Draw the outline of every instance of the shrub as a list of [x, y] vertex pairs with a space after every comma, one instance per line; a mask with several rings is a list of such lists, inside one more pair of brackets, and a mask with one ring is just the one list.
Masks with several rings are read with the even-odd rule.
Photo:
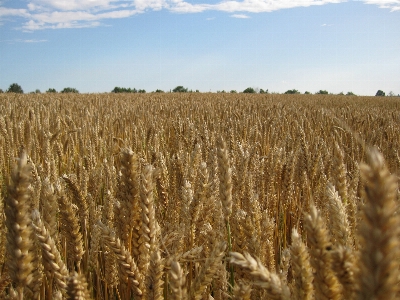
[[22, 90], [21, 86], [16, 83], [14, 83], [10, 85], [7, 91], [9, 93], [20, 93], [22, 94], [23, 92], [23, 88]]
[[184, 88], [183, 86], [179, 86], [175, 87], [172, 91], [173, 92], [177, 92], [181, 93], [184, 92], [188, 92], [188, 88]]
[[290, 90], [288, 90], [283, 94], [300, 94], [300, 92], [298, 90], [294, 89]]
[[79, 93], [79, 91], [77, 89], [69, 87], [64, 88], [61, 92], [62, 93]]
[[254, 88], [249, 87], [247, 88], [242, 92], [245, 93], [256, 93], [256, 90], [255, 92]]

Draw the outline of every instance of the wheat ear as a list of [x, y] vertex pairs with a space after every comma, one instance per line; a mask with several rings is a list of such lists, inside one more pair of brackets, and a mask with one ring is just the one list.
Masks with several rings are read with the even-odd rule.
[[54, 277], [55, 282], [60, 290], [65, 290], [67, 285], [66, 282], [69, 273], [67, 268], [65, 264], [62, 260], [59, 252], [53, 239], [43, 223], [37, 210], [35, 210], [32, 215], [33, 217], [33, 226], [35, 230], [42, 252], [43, 264], [46, 271], [48, 275], [48, 279]]
[[79, 273], [75, 272], [68, 278], [67, 291], [67, 300], [89, 300], [91, 299], [90, 294], [87, 288], [88, 285], [86, 279], [83, 274], [77, 274]]
[[211, 282], [218, 270], [224, 256], [225, 255], [226, 243], [220, 242], [214, 246], [213, 250], [210, 255], [206, 260], [198, 275], [196, 276], [190, 291], [189, 299], [193, 298], [197, 300], [201, 299], [202, 296], [207, 287]]
[[307, 240], [310, 248], [311, 260], [311, 264], [315, 271], [314, 276], [315, 297], [318, 299], [340, 299], [341, 295], [340, 286], [338, 280], [331, 267], [332, 263], [332, 246], [328, 232], [326, 229], [325, 223], [320, 213], [313, 204], [310, 209], [310, 214], [307, 215], [305, 221], [305, 227], [307, 231]]
[[394, 299], [398, 291], [399, 265], [399, 251], [400, 243], [398, 239], [399, 227], [399, 216], [396, 212], [398, 206], [397, 201], [397, 191], [398, 187], [396, 177], [390, 174], [385, 164], [382, 156], [375, 148], [368, 152], [369, 164], [362, 164], [360, 167], [361, 173], [365, 186], [364, 196], [366, 203], [363, 209], [364, 214], [364, 218], [362, 222], [360, 234], [363, 240], [363, 244], [361, 251], [359, 281], [360, 288], [358, 296], [358, 299]]
[[31, 183], [31, 169], [27, 162], [27, 155], [23, 149], [20, 155], [17, 166], [13, 171], [10, 185], [8, 187], [8, 194], [5, 200], [6, 206], [5, 210], [7, 233], [7, 244], [6, 248], [8, 257], [7, 264], [10, 276], [17, 289], [18, 296], [23, 297], [25, 287], [29, 286], [33, 278], [33, 266], [32, 262], [34, 259], [33, 240], [31, 240], [33, 232], [31, 224], [30, 205], [29, 199], [30, 197], [28, 189]]
[[170, 265], [169, 280], [170, 288], [171, 286], [172, 298], [174, 300], [185, 300], [187, 299], [186, 278], [184, 273], [179, 263], [175, 261], [172, 261]]
[[102, 239], [116, 257], [119, 271], [120, 280], [127, 284], [129, 281], [133, 290], [136, 296], [140, 299], [143, 293], [143, 291], [139, 287], [143, 280], [143, 276], [139, 272], [139, 270], [134, 260], [131, 255], [121, 243], [120, 239], [115, 237], [115, 234], [106, 226], [99, 220], [97, 224], [102, 232]]
[[150, 262], [148, 272], [146, 279], [146, 295], [148, 299], [159, 300], [163, 300], [163, 291], [164, 287], [162, 278], [164, 273], [163, 271], [164, 267], [164, 259], [161, 258], [159, 249], [154, 249], [150, 257]]
[[309, 300], [313, 299], [313, 277], [312, 270], [310, 262], [310, 257], [306, 246], [303, 242], [300, 235], [298, 234], [297, 230], [293, 229], [292, 234], [292, 243], [290, 249], [292, 260], [291, 264], [294, 284], [294, 291], [293, 295], [294, 299], [300, 300]]
[[237, 252], [230, 252], [230, 263], [236, 265], [249, 271], [253, 279], [255, 284], [265, 289], [268, 297], [272, 299], [281, 300], [286, 299], [290, 299], [290, 291], [287, 285], [278, 275], [267, 270], [258, 259], [254, 259], [251, 255], [245, 252], [244, 255]]

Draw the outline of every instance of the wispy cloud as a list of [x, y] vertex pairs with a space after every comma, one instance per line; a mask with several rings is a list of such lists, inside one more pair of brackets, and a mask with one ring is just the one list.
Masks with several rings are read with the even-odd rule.
[[28, 40], [23, 40], [20, 42], [29, 43], [36, 43], [47, 42], [47, 40], [43, 39], [40, 40], [36, 39], [26, 39]]
[[7, 43], [11, 44], [18, 43], [39, 43], [46, 42], [49, 40], [41, 39], [14, 39], [10, 40], [0, 40], [1, 43]]
[[[164, 9], [176, 13], [200, 13], [206, 11], [220, 11], [232, 13], [231, 17], [238, 18], [249, 18], [249, 16], [242, 13], [257, 13], [277, 11], [277, 10], [345, 2], [350, 0], [298, 0], [294, 1], [290, 0], [216, 0], [214, 4], [204, 3], [191, 3], [184, 0], [71, 0], [67, 1], [63, 0], [31, 0], [26, 4], [26, 8], [10, 8], [4, 7], [4, 2], [0, 2], [0, 25], [6, 21], [19, 18], [23, 20], [19, 28], [26, 31], [32, 31], [44, 29], [95, 27], [103, 25], [107, 19], [127, 18], [151, 10], [160, 10]], [[368, 4], [374, 4], [392, 11], [400, 10], [400, 0], [361, 0]], [[321, 26], [331, 26], [331, 24], [324, 24]]]
[[235, 14], [231, 15], [231, 17], [236, 18], [244, 19], [251, 18], [249, 16], [242, 14]]
[[400, 10], [400, 0], [365, 0], [363, 1], [367, 4], [372, 4], [377, 5], [381, 8], [383, 8], [390, 9], [392, 12]]
[[333, 24], [327, 24], [325, 23], [320, 26], [322, 27], [326, 27], [333, 26]]

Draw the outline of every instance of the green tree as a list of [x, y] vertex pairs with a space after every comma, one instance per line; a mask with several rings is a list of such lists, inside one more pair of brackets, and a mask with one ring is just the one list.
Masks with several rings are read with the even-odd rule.
[[64, 88], [61, 92], [62, 93], [79, 93], [79, 91], [77, 89], [69, 87]]
[[348, 92], [347, 92], [346, 96], [357, 96], [357, 95], [350, 91]]
[[249, 87], [247, 88], [242, 92], [245, 93], [256, 93], [256, 90], [255, 92], [254, 88]]
[[158, 89], [154, 92], [159, 93], [164, 93], [164, 91], [159, 89]]
[[23, 88], [22, 90], [21, 86], [16, 83], [14, 83], [10, 85], [7, 91], [9, 93], [23, 93]]
[[230, 93], [237, 93], [237, 91], [235, 90], [231, 90]]
[[303, 94], [308, 94], [306, 95], [312, 94], [308, 91], [304, 91], [306, 92]]
[[36, 94], [40, 94], [41, 93], [40, 89], [36, 89], [35, 92]]
[[283, 94], [300, 94], [300, 92], [298, 90], [294, 89], [290, 90], [288, 90]]
[[45, 92], [48, 93], [57, 93], [56, 89], [52, 88], [50, 88]]
[[378, 90], [375, 96], [385, 96], [385, 92], [381, 91], [383, 90]]
[[143, 89], [140, 89], [136, 92], [141, 93], [145, 93], [147, 92]]
[[172, 91], [173, 92], [177, 92], [181, 93], [184, 92], [188, 92], [188, 88], [184, 88], [183, 86], [179, 86], [175, 87]]
[[267, 88], [267, 90], [260, 89], [259, 93], [262, 94], [268, 94], [269, 93]]
[[324, 90], [320, 90], [315, 94], [329, 94], [328, 91]]

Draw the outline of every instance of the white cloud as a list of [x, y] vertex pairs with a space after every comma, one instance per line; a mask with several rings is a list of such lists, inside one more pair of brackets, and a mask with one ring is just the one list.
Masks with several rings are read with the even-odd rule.
[[49, 7], [58, 10], [68, 11], [77, 10], [84, 10], [102, 7], [107, 8], [113, 0], [67, 0], [69, 1], [63, 0], [34, 0], [27, 4], [36, 7]]
[[29, 39], [25, 40], [22, 40], [22, 42], [27, 43], [36, 43], [47, 42], [47, 40], [43, 39], [42, 40], [34, 39]]
[[0, 7], [0, 17], [9, 16], [25, 17], [29, 17], [29, 14], [26, 9], [14, 9], [12, 8]]
[[400, 0], [362, 0], [367, 4], [372, 4], [377, 5], [381, 8], [384, 8], [391, 9], [392, 12], [400, 10]]
[[47, 40], [43, 39], [24, 39], [26, 40], [20, 39], [14, 39], [12, 40], [0, 40], [0, 42], [4, 42], [12, 44], [17, 43], [36, 43], [47, 42]]
[[151, 9], [156, 10], [160, 10], [167, 7], [167, 2], [164, 0], [135, 0], [134, 3], [136, 9], [139, 10]]
[[249, 16], [242, 14], [234, 14], [230, 16], [234, 18], [239, 18], [244, 19], [249, 18]]
[[[211, 10], [216, 11], [222, 11], [232, 13], [231, 17], [240, 18], [250, 18], [245, 13], [254, 13], [271, 12], [277, 10], [328, 4], [346, 2], [350, 0], [215, 0], [215, 4], [205, 3], [191, 3], [184, 0], [67, 0], [29, 0], [26, 7], [21, 9], [6, 8], [0, 0], [0, 24], [4, 22], [4, 17], [13, 18], [21, 18], [25, 19], [20, 27], [21, 29], [31, 31], [48, 28], [71, 28], [94, 27], [104, 25], [102, 21], [109, 19], [126, 18], [148, 10], [158, 10], [165, 9], [177, 13], [198, 13]], [[367, 4], [373, 4], [383, 8], [388, 8], [392, 11], [396, 11], [400, 10], [400, 0], [360, 0]], [[333, 24], [324, 24], [320, 26], [330, 26]]]

